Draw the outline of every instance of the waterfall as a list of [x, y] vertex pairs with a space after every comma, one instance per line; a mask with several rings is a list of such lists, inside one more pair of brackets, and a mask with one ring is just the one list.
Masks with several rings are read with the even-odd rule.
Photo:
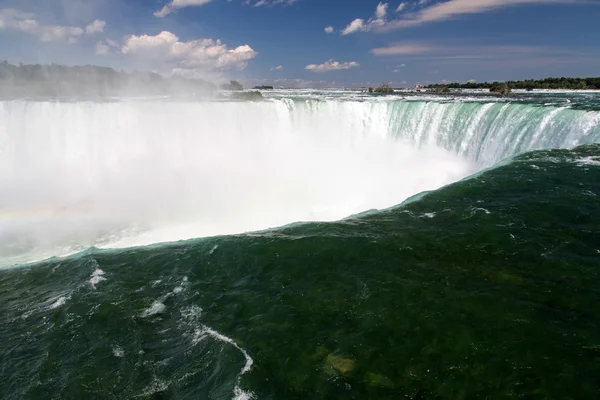
[[600, 140], [600, 112], [510, 103], [410, 101], [271, 100], [259, 103], [225, 102], [123, 101], [110, 103], [3, 101], [0, 107], [0, 264], [71, 253], [91, 246], [120, 247], [263, 229], [297, 221], [334, 220], [369, 209], [390, 207], [421, 191], [439, 188], [517, 153], [540, 148], [571, 147]]

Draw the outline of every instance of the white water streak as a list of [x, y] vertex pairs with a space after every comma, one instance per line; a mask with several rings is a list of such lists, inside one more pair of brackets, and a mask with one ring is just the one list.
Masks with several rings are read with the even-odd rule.
[[236, 384], [234, 388], [234, 400], [249, 400], [254, 398], [254, 394], [241, 389], [241, 380], [244, 375], [251, 371], [254, 362], [247, 351], [241, 347], [232, 339], [201, 323], [200, 320], [202, 313], [202, 309], [196, 305], [191, 307], [181, 310], [182, 317], [194, 330], [192, 338], [192, 344], [196, 345], [208, 337], [210, 337], [218, 341], [232, 346], [238, 350], [245, 358], [245, 364], [236, 377]]
[[90, 285], [95, 289], [97, 284], [107, 279], [104, 277], [105, 273], [104, 271], [96, 267], [96, 268], [93, 272], [89, 280]]

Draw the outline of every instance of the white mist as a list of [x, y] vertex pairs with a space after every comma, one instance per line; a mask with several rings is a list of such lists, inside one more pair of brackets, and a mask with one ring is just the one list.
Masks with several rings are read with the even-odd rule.
[[387, 107], [357, 102], [326, 102], [320, 108], [296, 107], [289, 100], [258, 103], [195, 103], [161, 102], [71, 103], [11, 101], [0, 103], [0, 264], [20, 262], [81, 250], [90, 246], [121, 247], [264, 229], [299, 221], [332, 221], [369, 209], [390, 207], [419, 192], [437, 188], [472, 173], [474, 167], [457, 156], [434, 146], [416, 146], [391, 138]]

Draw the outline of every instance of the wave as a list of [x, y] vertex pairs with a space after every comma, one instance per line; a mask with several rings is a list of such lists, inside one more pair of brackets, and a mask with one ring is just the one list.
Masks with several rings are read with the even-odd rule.
[[99, 247], [126, 247], [205, 236], [238, 233], [278, 226], [297, 221], [334, 221], [366, 210], [390, 207], [419, 192], [436, 189], [490, 166], [507, 157], [532, 149], [565, 148], [600, 141], [600, 112], [499, 102], [381, 101], [339, 101], [274, 99], [260, 103], [210, 103], [135, 101], [104, 103], [83, 102], [73, 103], [15, 101], [0, 102], [0, 192], [11, 194], [0, 199], [0, 266], [80, 251], [92, 245]]

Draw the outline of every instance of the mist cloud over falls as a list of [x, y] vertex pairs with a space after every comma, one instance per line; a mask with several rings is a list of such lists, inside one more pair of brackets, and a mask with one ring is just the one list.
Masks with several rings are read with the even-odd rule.
[[0, 187], [2, 192], [11, 194], [0, 199], [0, 242], [4, 243], [0, 251], [0, 265], [66, 253], [93, 245], [113, 247], [128, 246], [269, 228], [297, 221], [336, 220], [364, 210], [391, 206], [418, 192], [438, 187], [467, 175], [471, 170], [467, 162], [441, 149], [425, 146], [418, 149], [407, 143], [390, 138], [386, 106], [373, 111], [368, 104], [351, 102], [324, 103], [319, 109], [283, 101], [259, 103], [194, 103], [172, 102], [66, 103], [12, 101], [0, 103]]

